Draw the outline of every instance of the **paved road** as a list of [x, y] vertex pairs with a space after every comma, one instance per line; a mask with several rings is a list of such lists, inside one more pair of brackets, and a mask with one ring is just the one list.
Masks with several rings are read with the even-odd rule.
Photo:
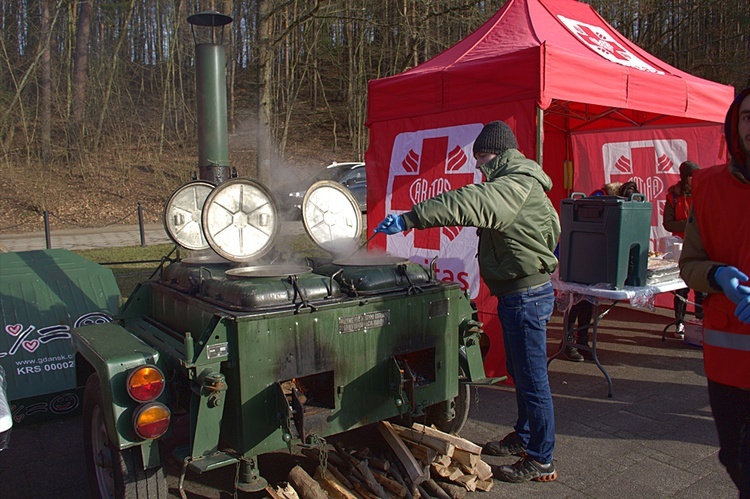
[[[497, 481], [490, 492], [468, 494], [473, 499], [509, 497], [518, 498], [652, 498], [737, 498], [736, 491], [717, 459], [717, 441], [706, 393], [701, 350], [674, 339], [661, 342], [661, 328], [671, 320], [669, 311], [650, 313], [618, 305], [602, 323], [599, 336], [599, 357], [614, 379], [614, 398], [607, 399], [607, 382], [594, 364], [555, 360], [550, 366], [550, 378], [556, 413], [557, 445], [555, 453], [559, 479], [551, 483], [509, 484]], [[83, 456], [81, 418], [77, 416], [41, 425], [14, 427], [9, 449], [0, 453], [0, 472], [1, 496], [8, 498], [79, 498], [87, 495], [87, 481]], [[461, 435], [480, 444], [510, 432], [515, 416], [515, 395], [510, 387], [473, 388], [471, 417]], [[186, 486], [188, 497], [228, 498], [233, 496], [234, 467], [230, 466], [201, 476], [189, 474]], [[295, 458], [276, 456], [261, 456], [261, 472], [272, 481], [294, 465]], [[550, 326], [549, 349], [556, 349], [561, 335], [561, 316], [556, 313]], [[178, 463], [170, 461], [167, 466], [170, 495], [177, 498]], [[511, 462], [511, 458], [487, 457], [486, 461], [495, 466]], [[238, 497], [252, 497], [239, 492]]]
[[[63, 229], [51, 231], [50, 248], [60, 248], [72, 250], [79, 250], [112, 247], [139, 246], [143, 242], [145, 246], [172, 243], [162, 224], [144, 224], [143, 236], [138, 225], [124, 225], [85, 229]], [[0, 249], [17, 252], [22, 251], [39, 250], [47, 248], [45, 232], [34, 232], [18, 234], [0, 234]], [[280, 235], [294, 235], [303, 233], [304, 229], [301, 221], [284, 221], [281, 225]]]

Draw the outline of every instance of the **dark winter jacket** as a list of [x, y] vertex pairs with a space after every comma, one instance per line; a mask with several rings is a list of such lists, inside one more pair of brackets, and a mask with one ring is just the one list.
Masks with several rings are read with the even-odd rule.
[[407, 230], [413, 228], [422, 229], [441, 226], [473, 226], [480, 229], [478, 256], [481, 275], [493, 295], [502, 295], [547, 282], [558, 264], [554, 252], [560, 233], [560, 225], [558, 216], [546, 193], [552, 188], [552, 181], [540, 166], [515, 149], [510, 149], [481, 167], [487, 180], [479, 184], [472, 184], [441, 194], [416, 205], [408, 212], [403, 214]]

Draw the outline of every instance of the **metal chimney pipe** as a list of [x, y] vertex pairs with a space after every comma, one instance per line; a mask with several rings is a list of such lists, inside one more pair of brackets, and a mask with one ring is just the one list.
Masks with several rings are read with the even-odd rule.
[[210, 28], [208, 42], [195, 44], [198, 149], [199, 178], [217, 185], [231, 178], [228, 155], [228, 130], [226, 80], [226, 51], [223, 45], [216, 43], [215, 30], [232, 22], [232, 18], [216, 12], [207, 11], [188, 17], [188, 21], [193, 27], [193, 34], [196, 39], [196, 26]]

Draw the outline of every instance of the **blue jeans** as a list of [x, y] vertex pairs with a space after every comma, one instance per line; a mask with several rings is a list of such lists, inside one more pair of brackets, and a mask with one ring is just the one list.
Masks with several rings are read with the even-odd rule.
[[498, 314], [503, 330], [503, 338], [506, 356], [506, 368], [515, 385], [518, 410], [518, 419], [514, 428], [520, 438], [526, 444], [528, 456], [541, 463], [552, 463], [555, 440], [554, 411], [547, 370], [546, 327], [552, 315], [554, 304], [554, 294], [552, 284], [547, 283], [540, 286], [498, 297]]

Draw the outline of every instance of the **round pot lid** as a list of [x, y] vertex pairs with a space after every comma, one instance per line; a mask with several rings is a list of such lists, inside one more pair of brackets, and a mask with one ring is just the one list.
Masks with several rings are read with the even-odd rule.
[[342, 259], [334, 259], [333, 264], [343, 266], [382, 266], [402, 264], [409, 262], [408, 258], [386, 255], [358, 255], [356, 254], [350, 257]]
[[238, 178], [227, 181], [216, 187], [207, 198], [202, 213], [203, 233], [210, 247], [219, 255], [234, 262], [241, 262], [260, 257], [270, 250], [279, 230], [279, 221], [275, 202], [270, 192], [261, 184], [251, 180]]
[[347, 189], [335, 181], [324, 180], [315, 183], [307, 190], [302, 205], [302, 214], [305, 230], [317, 245], [326, 251], [335, 255], [348, 255], [357, 248], [363, 229], [362, 217], [357, 201]]
[[213, 184], [203, 181], [194, 181], [186, 184], [177, 189], [170, 197], [165, 204], [163, 221], [165, 229], [169, 237], [178, 245], [189, 250], [197, 251], [208, 249], [209, 245], [203, 233], [201, 216], [203, 207], [207, 197], [214, 188]]
[[247, 278], [272, 277], [283, 277], [307, 273], [312, 271], [311, 267], [296, 265], [265, 265], [263, 266], [253, 266], [239, 267], [227, 270], [225, 274], [230, 277]]
[[211, 265], [228, 265], [232, 263], [228, 260], [212, 252], [208, 254], [194, 255], [182, 259], [181, 262], [186, 265], [196, 266]]

